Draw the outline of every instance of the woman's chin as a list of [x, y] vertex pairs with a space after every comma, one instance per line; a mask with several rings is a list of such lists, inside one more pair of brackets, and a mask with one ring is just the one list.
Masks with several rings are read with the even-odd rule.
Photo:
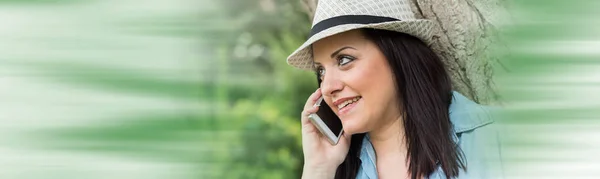
[[360, 128], [361, 125], [354, 124], [353, 121], [345, 121], [347, 122], [343, 122], [343, 129], [346, 134], [350, 134], [365, 133], [366, 131], [364, 129]]

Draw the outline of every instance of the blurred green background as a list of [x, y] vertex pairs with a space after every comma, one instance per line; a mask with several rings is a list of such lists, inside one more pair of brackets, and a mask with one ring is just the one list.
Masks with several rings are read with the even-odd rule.
[[[59, 178], [255, 178], [276, 179], [299, 178], [302, 166], [299, 115], [306, 98], [317, 87], [314, 74], [294, 69], [285, 63], [285, 58], [306, 39], [311, 23], [297, 0], [173, 0], [169, 1], [147, 0], [0, 0], [0, 179]], [[591, 1], [511, 1], [514, 25], [507, 28], [505, 42], [510, 55], [497, 68], [497, 86], [504, 109], [496, 120], [504, 128], [503, 143], [506, 174], [509, 178], [595, 178], [600, 167], [596, 153], [600, 148], [599, 98], [600, 68], [600, 38], [599, 3]]]

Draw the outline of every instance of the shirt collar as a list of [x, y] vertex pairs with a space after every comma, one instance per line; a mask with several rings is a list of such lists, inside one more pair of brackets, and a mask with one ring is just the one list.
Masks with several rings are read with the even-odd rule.
[[376, 164], [375, 152], [370, 140], [370, 138], [368, 134], [367, 133], [363, 139], [360, 152], [360, 156], [359, 157], [361, 161], [361, 165], [359, 170], [359, 174], [357, 178], [364, 179], [377, 179], [378, 177], [377, 173]]
[[493, 122], [488, 110], [485, 106], [480, 105], [470, 100], [461, 94], [455, 91], [453, 91], [452, 101], [449, 108], [449, 117], [452, 124], [454, 130], [456, 134], [468, 131], [485, 125]]

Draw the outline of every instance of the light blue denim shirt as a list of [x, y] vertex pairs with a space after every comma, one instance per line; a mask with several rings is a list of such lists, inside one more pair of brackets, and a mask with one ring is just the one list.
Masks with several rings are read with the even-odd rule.
[[[454, 132], [452, 137], [463, 153], [463, 160], [466, 166], [466, 170], [461, 170], [457, 179], [480, 179], [503, 178], [499, 138], [493, 121], [487, 108], [472, 101], [457, 92], [453, 92], [453, 98], [449, 109], [449, 113]], [[362, 144], [360, 155], [361, 165], [358, 172], [357, 179], [378, 179], [376, 165], [376, 154], [370, 140], [369, 136], [366, 134]], [[440, 165], [438, 165], [437, 169], [426, 178], [430, 179], [445, 179], [445, 175]]]

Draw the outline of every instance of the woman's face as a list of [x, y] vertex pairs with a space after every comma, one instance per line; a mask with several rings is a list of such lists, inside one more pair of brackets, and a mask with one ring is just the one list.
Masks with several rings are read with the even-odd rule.
[[400, 111], [394, 78], [389, 65], [384, 56], [377, 46], [372, 41], [368, 40], [361, 34], [360, 30], [354, 30], [335, 35], [318, 41], [313, 44], [313, 52], [315, 64], [317, 72], [321, 74], [321, 89], [325, 101], [342, 121], [345, 133], [353, 134], [368, 132], [399, 118]]

